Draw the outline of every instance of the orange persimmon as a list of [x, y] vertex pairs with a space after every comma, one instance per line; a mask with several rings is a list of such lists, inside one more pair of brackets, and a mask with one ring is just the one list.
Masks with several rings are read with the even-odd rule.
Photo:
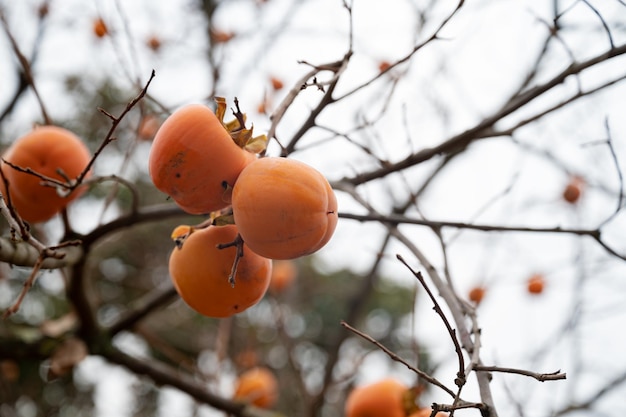
[[238, 247], [232, 246], [221, 249], [217, 246], [235, 242], [238, 232], [235, 225], [225, 226], [211, 226], [199, 229], [187, 226], [177, 227], [172, 235], [176, 245], [169, 259], [169, 268], [170, 276], [179, 295], [191, 308], [208, 317], [228, 317], [241, 312], [256, 304], [264, 296], [269, 284], [271, 273], [271, 261], [256, 254], [243, 244], [243, 256], [239, 257], [233, 286], [229, 280], [237, 254]]
[[206, 105], [192, 104], [177, 110], [164, 121], [155, 135], [149, 158], [149, 170], [153, 183], [158, 189], [167, 194], [185, 211], [192, 214], [203, 214], [222, 209], [230, 205], [230, 189], [244, 167], [255, 159], [255, 155], [244, 150], [235, 143], [219, 118]]
[[[40, 126], [15, 141], [3, 154], [2, 171], [9, 184], [9, 191], [12, 205], [22, 219], [33, 223], [46, 221], [62, 210], [73, 200], [77, 198], [86, 191], [86, 187], [78, 187], [68, 195], [64, 195], [66, 191], [63, 187], [56, 188], [44, 185], [42, 179], [34, 175], [20, 171], [8, 165], [6, 161], [18, 167], [31, 170], [40, 175], [63, 182], [75, 179], [87, 166], [91, 158], [90, 152], [84, 143], [73, 133], [63, 128], [55, 126]], [[4, 182], [0, 181], [2, 194], [6, 194]]]
[[527, 289], [530, 294], [538, 295], [542, 293], [544, 289], [545, 285], [545, 279], [543, 275], [539, 273], [536, 273], [529, 277], [527, 281]]
[[278, 260], [273, 262], [272, 273], [269, 288], [270, 292], [276, 295], [281, 293], [291, 286], [297, 277], [298, 273], [298, 269], [293, 260]]
[[270, 408], [275, 404], [278, 397], [278, 383], [276, 377], [268, 368], [262, 367], [256, 367], [246, 371], [239, 376], [235, 383], [235, 390], [233, 398], [238, 401], [246, 402], [261, 408]]
[[410, 388], [404, 384], [392, 378], [386, 378], [374, 383], [357, 387], [350, 392], [346, 400], [345, 407], [345, 417], [405, 417], [416, 408], [415, 401], [415, 392]]
[[570, 180], [564, 188], [562, 196], [564, 200], [568, 203], [572, 204], [576, 204], [579, 200], [582, 194], [583, 189], [584, 185], [584, 181], [579, 177], [574, 177], [570, 179]]
[[146, 114], [141, 120], [138, 127], [137, 134], [139, 139], [148, 141], [153, 139], [155, 135], [159, 128], [160, 123], [158, 118], [152, 114]]
[[93, 22], [93, 24], [92, 29], [95, 36], [99, 38], [102, 38], [108, 34], [109, 32], [108, 28], [106, 24], [102, 18], [96, 18]]
[[333, 191], [325, 177], [319, 172], [305, 163], [291, 159], [275, 157], [265, 157], [250, 163], [241, 173], [234, 186], [232, 194], [232, 204], [234, 220], [244, 241], [256, 254], [273, 259], [291, 259], [314, 253], [325, 245], [332, 236], [338, 220], [337, 201]]
[[468, 296], [469, 300], [473, 302], [477, 305], [480, 304], [484, 297], [486, 292], [486, 288], [482, 286], [477, 286], [472, 288], [469, 292]]

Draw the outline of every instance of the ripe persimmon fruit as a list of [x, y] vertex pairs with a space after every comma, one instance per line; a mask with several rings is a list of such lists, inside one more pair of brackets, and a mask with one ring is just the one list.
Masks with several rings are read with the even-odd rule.
[[333, 235], [338, 220], [337, 201], [333, 191], [325, 177], [321, 173], [305, 163], [291, 159], [275, 157], [265, 157], [250, 163], [241, 173], [234, 186], [232, 196], [232, 205], [234, 220], [244, 241], [256, 254], [273, 259], [292, 259], [314, 253], [325, 245]]
[[469, 292], [468, 296], [469, 300], [476, 304], [476, 305], [480, 304], [484, 297], [486, 292], [486, 288], [482, 286], [474, 286]]
[[99, 38], [102, 38], [108, 34], [109, 32], [108, 28], [106, 24], [102, 18], [96, 18], [93, 22], [93, 24], [92, 29], [95, 36]]
[[238, 260], [233, 285], [229, 280], [238, 251], [238, 247], [232, 246], [221, 249], [217, 245], [226, 245], [235, 241], [238, 235], [236, 225], [210, 226], [198, 229], [188, 226], [178, 226], [172, 235], [176, 245], [169, 258], [169, 268], [170, 276], [179, 295], [192, 309], [205, 316], [218, 318], [231, 316], [244, 311], [254, 305], [264, 296], [269, 284], [271, 273], [271, 261], [256, 254], [243, 244], [243, 255]]
[[293, 260], [277, 260], [273, 261], [272, 272], [269, 288], [269, 290], [272, 294], [277, 295], [283, 292], [292, 286], [298, 274], [298, 269]]
[[545, 283], [545, 279], [543, 275], [539, 273], [536, 273], [529, 277], [527, 281], [527, 289], [530, 294], [536, 295], [540, 294], [544, 291]]
[[272, 86], [273, 90], [277, 91], [282, 89], [284, 86], [284, 85], [283, 81], [279, 78], [275, 76], [271, 76], [273, 77], [270, 77], [270, 82]]
[[156, 35], [152, 35], [146, 39], [146, 44], [150, 50], [151, 49], [154, 52], [158, 52], [162, 46], [162, 42], [160, 38]]
[[246, 402], [261, 408], [271, 408], [276, 402], [278, 398], [278, 383], [276, 378], [272, 371], [264, 367], [255, 367], [242, 373], [237, 379], [235, 383], [235, 390], [233, 398], [238, 401]]
[[[15, 141], [3, 154], [2, 171], [9, 184], [9, 193], [13, 207], [23, 220], [34, 223], [48, 220], [63, 209], [72, 201], [86, 191], [86, 187], [80, 186], [67, 195], [64, 188], [45, 185], [42, 179], [32, 174], [20, 171], [8, 165], [5, 161], [23, 169], [28, 169], [38, 174], [64, 183], [76, 179], [88, 165], [91, 158], [90, 152], [82, 140], [73, 133], [63, 128], [55, 126], [40, 126]], [[6, 195], [4, 182], [0, 181], [2, 194]]]
[[389, 61], [383, 60], [384, 61], [380, 61], [378, 65], [378, 68], [380, 72], [384, 72], [388, 70], [391, 66], [391, 64]]
[[415, 404], [415, 393], [411, 388], [400, 382], [392, 378], [386, 378], [376, 382], [354, 388], [348, 395], [345, 405], [345, 417], [405, 417], [418, 408]]
[[255, 154], [246, 151], [236, 144], [222, 122], [211, 109], [203, 105], [193, 104], [181, 108], [168, 117], [162, 124], [155, 135], [149, 157], [149, 170], [153, 183], [158, 189], [167, 194], [185, 211], [192, 214], [203, 214], [222, 209], [230, 205], [230, 190], [243, 168], [255, 159]]
[[574, 204], [578, 202], [581, 196], [583, 187], [585, 182], [579, 177], [573, 177], [566, 186], [563, 191], [562, 197], [567, 203]]

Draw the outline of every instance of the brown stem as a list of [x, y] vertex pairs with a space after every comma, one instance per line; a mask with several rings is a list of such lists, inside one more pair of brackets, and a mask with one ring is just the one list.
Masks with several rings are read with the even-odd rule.
[[238, 234], [234, 241], [227, 243], [215, 245], [219, 249], [223, 249], [231, 247], [236, 247], [236, 252], [231, 271], [228, 280], [232, 287], [234, 288], [235, 284], [235, 278], [240, 260], [244, 255], [243, 240], [240, 234]]

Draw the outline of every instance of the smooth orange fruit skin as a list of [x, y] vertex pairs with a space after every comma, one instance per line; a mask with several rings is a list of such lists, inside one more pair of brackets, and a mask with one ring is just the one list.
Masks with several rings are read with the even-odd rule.
[[296, 160], [274, 157], [265, 157], [257, 160], [248, 165], [241, 173], [233, 189], [232, 204], [234, 219], [242, 237], [248, 246], [259, 255], [273, 259], [293, 259], [313, 253], [322, 248], [332, 237], [338, 220], [337, 201], [333, 191], [324, 176], [312, 167]]
[[232, 187], [243, 168], [255, 159], [255, 155], [242, 149], [236, 145], [220, 121], [208, 107], [196, 103], [177, 110], [164, 121], [155, 135], [149, 157], [149, 172], [154, 185], [161, 191], [169, 195], [182, 209], [191, 214], [203, 214], [222, 209], [230, 205], [230, 192], [224, 188], [225, 184]]
[[272, 372], [268, 369], [263, 367], [255, 367], [243, 373], [236, 379], [235, 390], [233, 397], [236, 400], [246, 402], [261, 408], [271, 408], [276, 402], [278, 398], [278, 383], [276, 378]]
[[277, 295], [283, 292], [292, 286], [298, 274], [298, 269], [295, 263], [291, 260], [278, 260], [273, 262], [272, 273], [269, 287], [269, 291], [273, 294]]
[[169, 258], [169, 272], [174, 285], [181, 298], [193, 309], [203, 315], [216, 318], [228, 317], [244, 311], [257, 303], [267, 291], [271, 274], [271, 261], [254, 253], [244, 244], [243, 253], [237, 268], [234, 287], [229, 283], [229, 279], [236, 253], [236, 247], [218, 249], [216, 245], [234, 242], [238, 232], [234, 224], [225, 226], [210, 226], [203, 229], [193, 230], [179, 247], [174, 248]]
[[350, 392], [345, 403], [345, 417], [406, 417], [406, 413], [404, 403], [404, 395], [410, 388], [395, 379], [387, 378], [368, 385], [357, 387]]
[[[84, 143], [74, 134], [66, 129], [54, 126], [40, 126], [15, 141], [3, 154], [3, 159], [17, 166], [30, 169], [47, 177], [65, 182], [67, 180], [57, 171], [61, 171], [70, 179], [75, 179], [87, 166], [91, 158], [90, 152]], [[2, 170], [9, 184], [9, 190], [13, 206], [22, 219], [28, 222], [35, 223], [48, 220], [85, 192], [87, 187], [79, 187], [67, 196], [60, 196], [56, 188], [41, 185], [42, 180], [36, 176], [18, 171], [2, 162]], [[6, 195], [4, 183], [0, 181], [2, 194]]]

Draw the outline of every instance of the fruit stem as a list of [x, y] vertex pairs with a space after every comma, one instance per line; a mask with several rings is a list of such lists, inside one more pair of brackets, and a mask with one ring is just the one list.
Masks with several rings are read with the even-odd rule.
[[235, 278], [238, 266], [240, 260], [244, 255], [243, 244], [244, 242], [240, 234], [237, 234], [236, 238], [232, 242], [215, 245], [219, 249], [223, 249], [235, 246], [236, 248], [236, 253], [232, 268], [228, 280], [232, 287], [234, 288], [235, 284]]
[[241, 111], [239, 105], [238, 98], [236, 97], [235, 96], [234, 101], [236, 111], [233, 111], [233, 114], [237, 120], [239, 124], [240, 128], [236, 130], [244, 130], [245, 128], [245, 117], [243, 113]]

